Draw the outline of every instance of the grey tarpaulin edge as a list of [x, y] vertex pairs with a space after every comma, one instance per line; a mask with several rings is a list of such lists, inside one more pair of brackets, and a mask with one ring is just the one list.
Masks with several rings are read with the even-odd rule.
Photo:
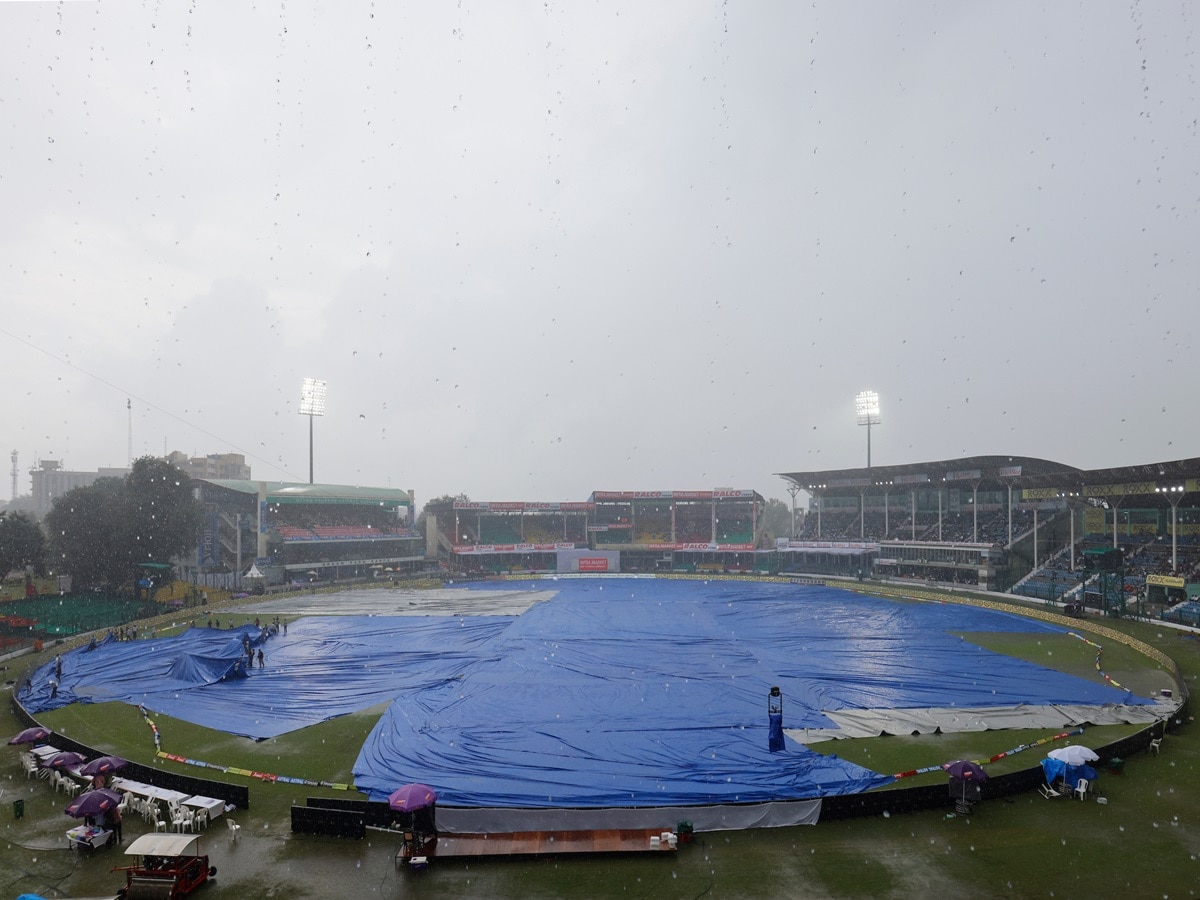
[[1157, 700], [1152, 706], [1102, 705], [1027, 705], [968, 708], [857, 709], [823, 712], [839, 726], [833, 729], [785, 728], [785, 733], [794, 740], [805, 745], [833, 739], [878, 737], [883, 734], [944, 733], [974, 732], [1020, 728], [1062, 729], [1085, 725], [1148, 724], [1168, 718], [1177, 712], [1182, 701], [1177, 698]]
[[454, 833], [509, 833], [513, 832], [652, 828], [673, 829], [679, 822], [688, 821], [699, 832], [816, 824], [820, 816], [822, 800], [807, 800], [704, 806], [673, 806], [629, 808], [577, 809], [493, 808], [438, 807], [436, 821], [439, 832]]

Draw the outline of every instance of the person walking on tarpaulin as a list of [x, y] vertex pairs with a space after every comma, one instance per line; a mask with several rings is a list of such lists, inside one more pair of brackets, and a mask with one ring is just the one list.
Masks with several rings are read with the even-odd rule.
[[770, 752], [776, 752], [784, 749], [784, 740], [782, 720], [782, 696], [779, 686], [772, 686], [769, 693], [768, 702], [769, 731], [768, 746]]

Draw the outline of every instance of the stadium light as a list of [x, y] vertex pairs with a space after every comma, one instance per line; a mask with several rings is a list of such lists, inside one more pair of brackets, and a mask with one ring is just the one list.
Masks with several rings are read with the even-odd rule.
[[862, 391], [856, 395], [855, 401], [858, 425], [867, 427], [867, 468], [871, 468], [871, 426], [880, 424], [880, 409], [878, 392], [872, 391]]
[[302, 386], [302, 392], [299, 413], [309, 417], [310, 484], [314, 484], [313, 449], [313, 419], [317, 416], [323, 416], [325, 411], [326, 381], [310, 378], [304, 378]]

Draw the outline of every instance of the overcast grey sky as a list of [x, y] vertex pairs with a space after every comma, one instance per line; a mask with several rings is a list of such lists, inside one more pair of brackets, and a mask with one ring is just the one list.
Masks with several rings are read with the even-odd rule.
[[872, 431], [873, 462], [888, 464], [1007, 452], [1092, 468], [1197, 456], [1200, 434], [1195, 401], [1200, 181], [1195, 10], [1188, 2], [1123, 4], [746, 2], [148, 3], [83, 2], [0, 2], [0, 336], [5, 382], [1, 437], [27, 470], [39, 456], [85, 470], [128, 463], [126, 398], [132, 398], [133, 454], [245, 452], [257, 478], [307, 481], [308, 420], [297, 413], [304, 376], [328, 381], [327, 415], [315, 422], [317, 481], [416, 489], [418, 502], [448, 491], [491, 500], [575, 500], [594, 490], [750, 487], [783, 498], [778, 472], [865, 464], [865, 429], [855, 426], [854, 394], [869, 387], [881, 393], [882, 424]]

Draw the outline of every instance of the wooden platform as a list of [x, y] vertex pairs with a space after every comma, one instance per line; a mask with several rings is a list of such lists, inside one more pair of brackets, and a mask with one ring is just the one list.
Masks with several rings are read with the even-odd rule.
[[[651, 846], [651, 837], [661, 836], [663, 829], [613, 829], [606, 830], [550, 831], [482, 834], [440, 834], [435, 845], [428, 855], [430, 859], [490, 856], [521, 856], [588, 853], [595, 854], [622, 853], [674, 853], [676, 848], [666, 841], [661, 841], [658, 846]], [[405, 857], [403, 848], [398, 856], [398, 863]]]

